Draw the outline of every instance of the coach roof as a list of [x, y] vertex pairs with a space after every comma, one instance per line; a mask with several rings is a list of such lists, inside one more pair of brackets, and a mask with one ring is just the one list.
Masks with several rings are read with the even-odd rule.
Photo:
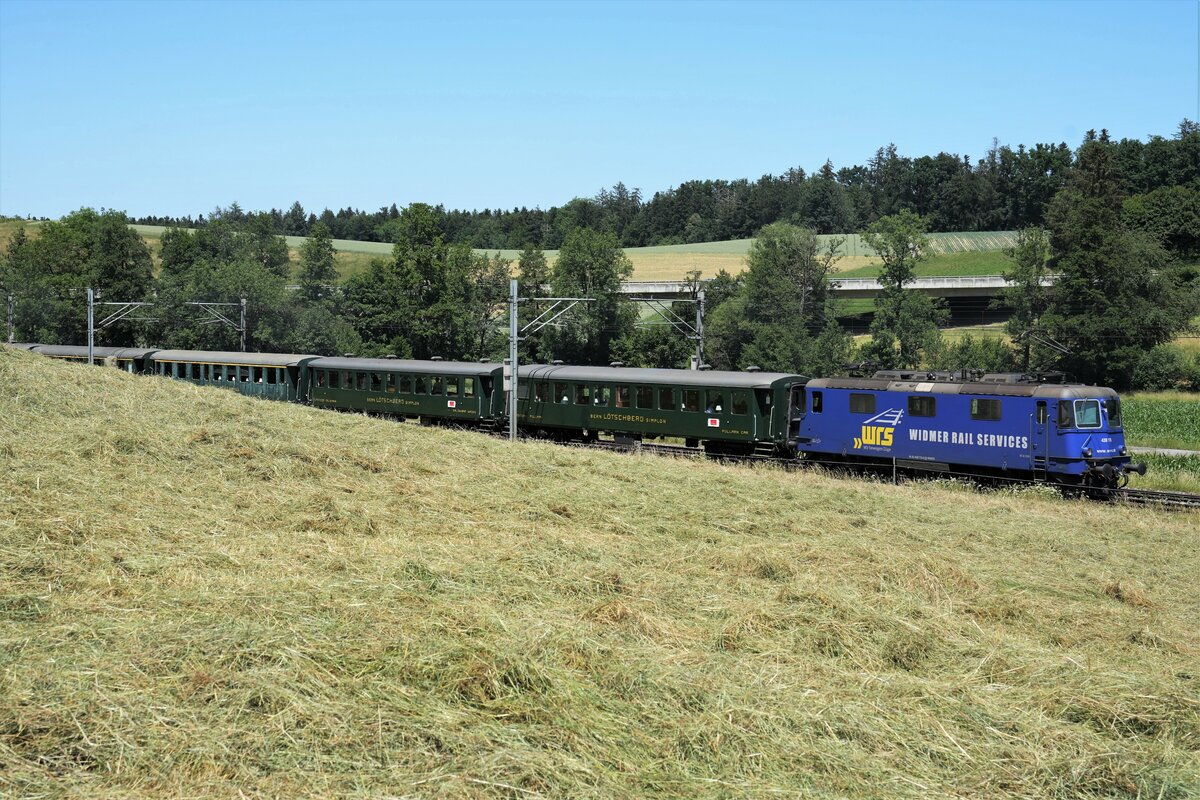
[[199, 351], [189, 350], [161, 350], [152, 353], [151, 358], [154, 362], [174, 362], [261, 366], [293, 366], [318, 357], [311, 354], [289, 354]]
[[524, 380], [558, 380], [582, 382], [646, 384], [653, 385], [678, 385], [708, 387], [767, 388], [782, 380], [801, 382], [808, 380], [803, 376], [785, 373], [659, 369], [647, 369], [616, 367], [588, 367], [548, 365], [527, 365], [519, 368], [519, 377]]
[[334, 357], [321, 357], [310, 362], [309, 367], [313, 369], [326, 369], [389, 372], [409, 372], [448, 375], [481, 375], [490, 374], [501, 367], [500, 363], [420, 360], [356, 358]]

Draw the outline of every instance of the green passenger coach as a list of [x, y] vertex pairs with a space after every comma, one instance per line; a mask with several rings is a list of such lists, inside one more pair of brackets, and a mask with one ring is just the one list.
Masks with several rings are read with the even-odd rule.
[[495, 363], [470, 363], [427, 360], [374, 359], [326, 357], [313, 359], [308, 365], [311, 381], [309, 399], [313, 405], [342, 410], [362, 411], [417, 418], [427, 421], [451, 420], [471, 424], [494, 421], [497, 415], [493, 403], [493, 389], [502, 382], [502, 365]]
[[308, 389], [306, 364], [317, 356], [312, 355], [193, 351], [187, 350], [159, 350], [146, 357], [146, 372], [188, 381], [196, 384], [228, 388], [245, 395], [285, 401], [300, 401], [305, 397]]
[[529, 365], [519, 369], [518, 398], [518, 425], [552, 438], [582, 438], [589, 441], [604, 432], [623, 442], [668, 436], [685, 438], [689, 444], [702, 443], [707, 451], [716, 454], [774, 453], [786, 450], [791, 429], [797, 427], [803, 414], [805, 376], [781, 373], [706, 371], [541, 365]]

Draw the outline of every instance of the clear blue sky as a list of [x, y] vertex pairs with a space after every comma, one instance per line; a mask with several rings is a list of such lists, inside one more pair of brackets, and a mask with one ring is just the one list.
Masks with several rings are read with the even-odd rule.
[[453, 208], [550, 207], [622, 181], [647, 195], [694, 178], [752, 178], [790, 168], [864, 163], [879, 146], [895, 141], [902, 154], [983, 154], [994, 137], [1009, 145], [1064, 141], [1075, 147], [1087, 129], [1107, 127], [1115, 138], [1172, 134], [1181, 118], [1200, 118], [1198, 2], [687, 3], [619, 2], [598, 3], [44, 2], [0, 0], [0, 214], [59, 216], [81, 206], [117, 208], [132, 214], [196, 214], [236, 200], [246, 209], [285, 207], [298, 198], [308, 210], [428, 202]]

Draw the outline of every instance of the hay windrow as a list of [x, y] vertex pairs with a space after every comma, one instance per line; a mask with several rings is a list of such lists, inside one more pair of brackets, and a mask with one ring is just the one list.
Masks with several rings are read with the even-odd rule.
[[320, 796], [557, 797], [570, 796], [1189, 797], [1200, 788], [1200, 528], [1194, 516], [1016, 496], [978, 495], [932, 484], [904, 487], [497, 441], [474, 435], [244, 399], [229, 393], [58, 363], [0, 349], [0, 796]]

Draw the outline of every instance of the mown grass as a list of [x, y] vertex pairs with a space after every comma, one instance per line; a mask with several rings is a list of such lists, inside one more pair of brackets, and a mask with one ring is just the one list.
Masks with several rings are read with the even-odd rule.
[[1132, 393], [1123, 397], [1123, 421], [1127, 439], [1132, 446], [1193, 450], [1200, 451], [1200, 395], [1186, 392]]
[[1200, 784], [1200, 601], [1194, 589], [1200, 554], [1196, 516], [924, 486], [902, 486], [523, 444], [242, 398], [231, 394], [0, 350], [0, 795], [53, 796], [826, 797], [1186, 797]]

